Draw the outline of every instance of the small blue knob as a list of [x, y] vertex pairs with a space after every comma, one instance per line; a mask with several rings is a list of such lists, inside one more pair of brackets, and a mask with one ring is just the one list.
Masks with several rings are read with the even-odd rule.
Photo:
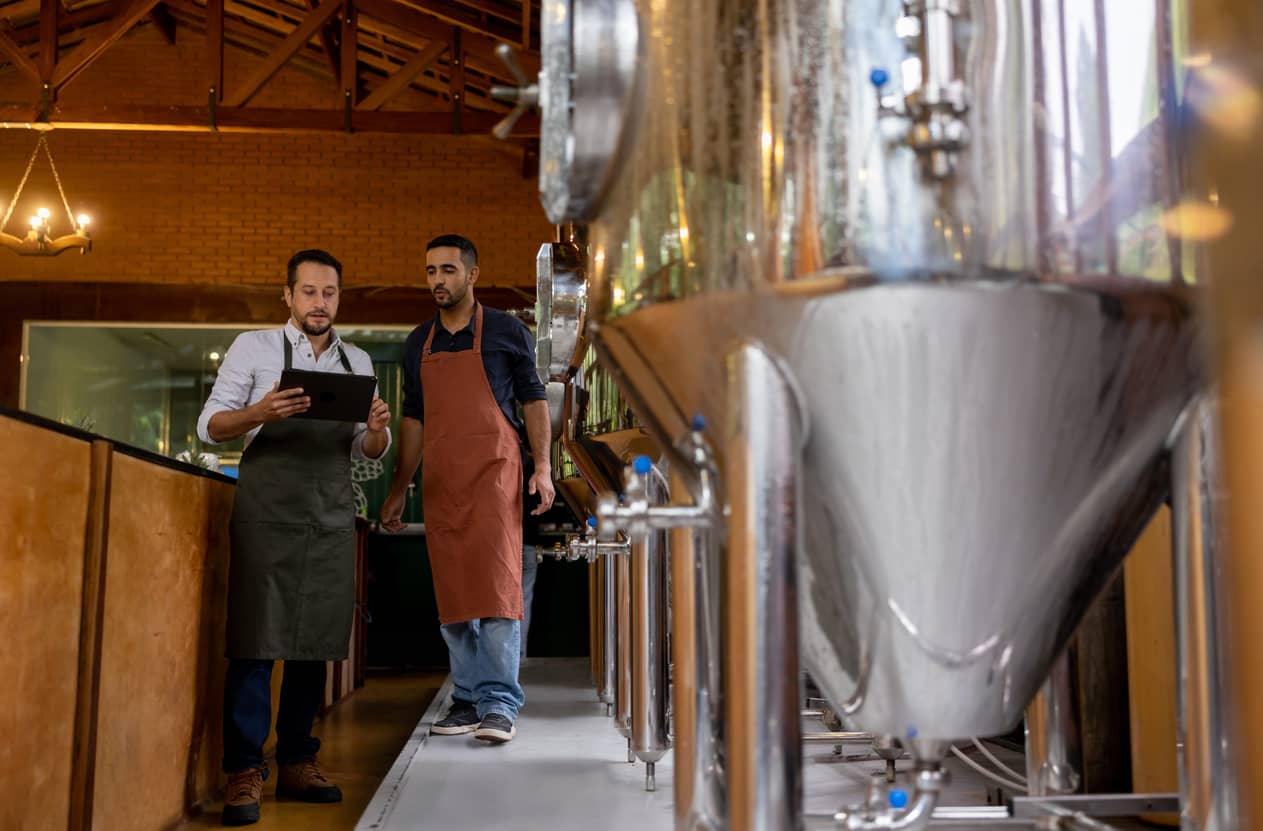
[[694, 431], [700, 432], [704, 430], [706, 425], [705, 417], [701, 413], [694, 415], [691, 424], [693, 432]]
[[587, 519], [587, 523], [588, 527], [595, 529], [598, 525], [598, 521], [596, 517], [592, 516]]
[[886, 85], [890, 78], [888, 71], [883, 68], [878, 67], [871, 70], [869, 78], [871, 83], [876, 87], [880, 88]]
[[908, 803], [908, 795], [906, 791], [902, 789], [897, 788], [891, 790], [888, 795], [889, 806], [893, 809], [900, 810], [906, 807]]
[[915, 725], [910, 725], [907, 729], [906, 734], [907, 739], [914, 739], [918, 736], [918, 731]]
[[636, 474], [645, 475], [651, 471], [653, 463], [651, 459], [646, 455], [641, 455], [636, 457], [633, 463], [633, 468]]

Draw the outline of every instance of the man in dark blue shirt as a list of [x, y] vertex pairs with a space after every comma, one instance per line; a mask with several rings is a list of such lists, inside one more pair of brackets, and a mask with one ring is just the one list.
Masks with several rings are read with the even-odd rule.
[[[429, 242], [426, 254], [427, 281], [440, 311], [436, 319], [415, 329], [404, 346], [404, 392], [397, 461], [391, 492], [381, 508], [382, 525], [388, 530], [399, 529], [404, 494], [422, 460], [422, 495], [426, 535], [443, 637], [448, 647], [454, 686], [452, 710], [431, 729], [438, 735], [474, 732], [476, 738], [494, 742], [511, 741], [524, 698], [518, 676], [522, 616], [523, 490], [539, 499], [533, 515], [550, 509], [554, 495], [549, 457], [550, 421], [544, 388], [535, 373], [534, 342], [526, 326], [512, 316], [474, 302], [473, 287], [479, 274], [476, 247], [466, 238], [447, 234]], [[529, 445], [534, 470], [524, 476], [523, 433]], [[523, 419], [517, 419], [515, 403], [522, 405]]]

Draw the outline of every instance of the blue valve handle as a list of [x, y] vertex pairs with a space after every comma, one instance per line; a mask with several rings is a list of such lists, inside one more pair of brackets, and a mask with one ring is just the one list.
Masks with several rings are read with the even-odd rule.
[[652, 460], [646, 455], [641, 455], [636, 457], [633, 463], [634, 472], [639, 475], [646, 475], [651, 471], [653, 464]]
[[704, 430], [706, 425], [705, 417], [701, 413], [694, 415], [692, 420], [691, 425], [693, 431], [700, 432]]
[[598, 521], [595, 516], [592, 516], [587, 519], [587, 523], [588, 527], [594, 529], [597, 527]]
[[884, 86], [889, 82], [890, 78], [888, 71], [883, 68], [878, 67], [871, 69], [869, 79], [875, 87], [880, 88]]
[[896, 810], [900, 810], [906, 807], [909, 800], [907, 792], [903, 789], [897, 788], [891, 790], [888, 794], [888, 801], [891, 808]]

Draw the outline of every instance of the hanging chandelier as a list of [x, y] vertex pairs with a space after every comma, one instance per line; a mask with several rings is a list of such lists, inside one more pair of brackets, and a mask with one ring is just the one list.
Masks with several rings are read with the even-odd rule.
[[[31, 155], [21, 180], [0, 225], [0, 245], [22, 255], [35, 255], [54, 256], [75, 247], [83, 254], [91, 250], [92, 241], [87, 231], [89, 217], [85, 214], [75, 216], [71, 210], [45, 136], [41, 134]], [[19, 237], [4, 231], [15, 209], [41, 148], [45, 154], [73, 232], [55, 237], [52, 231], [52, 213], [43, 206], [28, 219], [30, 227], [24, 236]]]

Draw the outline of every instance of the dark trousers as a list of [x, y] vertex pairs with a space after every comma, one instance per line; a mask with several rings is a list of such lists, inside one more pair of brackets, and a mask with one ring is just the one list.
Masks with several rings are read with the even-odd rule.
[[[263, 746], [271, 729], [271, 676], [274, 662], [270, 660], [230, 659], [225, 684], [224, 709], [224, 750], [223, 771], [233, 773], [264, 765]], [[315, 757], [321, 743], [311, 735], [311, 728], [324, 696], [327, 668], [324, 661], [285, 661], [276, 728], [278, 737], [276, 759], [278, 764], [291, 764]]]

